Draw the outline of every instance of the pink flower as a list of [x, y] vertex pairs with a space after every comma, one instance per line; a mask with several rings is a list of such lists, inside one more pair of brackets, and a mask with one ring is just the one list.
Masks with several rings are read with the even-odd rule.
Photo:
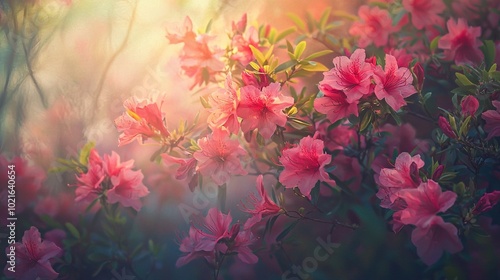
[[450, 124], [446, 118], [442, 116], [441, 115], [438, 119], [438, 125], [444, 134], [450, 138], [453, 139], [457, 138], [457, 136], [455, 132], [453, 130]]
[[319, 138], [324, 141], [325, 147], [328, 151], [340, 150], [344, 150], [346, 147], [354, 145], [357, 141], [357, 134], [356, 130], [352, 127], [350, 127], [348, 122], [339, 125], [333, 128], [329, 129], [331, 123], [327, 122], [321, 122], [318, 126], [316, 131], [319, 133]]
[[288, 107], [292, 106], [294, 102], [293, 97], [285, 96], [280, 93], [280, 83], [273, 83], [261, 90], [253, 86], [245, 86], [240, 89], [241, 95], [241, 100], [238, 106], [237, 111], [238, 116], [242, 118], [241, 127], [243, 132], [247, 132], [252, 130], [258, 128], [260, 134], [266, 139], [270, 139], [278, 126], [284, 127], [286, 125], [287, 117], [283, 110]]
[[119, 202], [122, 206], [127, 207], [131, 207], [138, 211], [141, 209], [142, 205], [140, 198], [145, 196], [149, 194], [147, 187], [143, 185], [142, 181], [144, 177], [141, 171], [134, 171], [129, 168], [122, 168], [118, 174], [110, 176], [110, 180], [112, 187], [108, 190], [106, 194], [108, 202], [112, 204]]
[[265, 87], [266, 87], [270, 85], [270, 80], [268, 75], [262, 67], [261, 67], [258, 72], [259, 73], [250, 73], [246, 71], [242, 71], [242, 81], [245, 86], [251, 85], [260, 89], [261, 90]]
[[360, 48], [364, 48], [372, 43], [378, 47], [385, 46], [388, 42], [389, 35], [393, 32], [397, 31], [397, 28], [392, 25], [392, 20], [388, 11], [375, 7], [371, 8], [366, 5], [364, 5], [359, 8], [358, 13], [360, 20], [355, 22], [354, 23], [349, 30], [349, 33], [354, 36], [359, 36], [358, 45]]
[[476, 97], [475, 97], [471, 95], [464, 97], [461, 102], [461, 112], [464, 117], [470, 116], [474, 116], [479, 107], [479, 102]]
[[182, 239], [180, 246], [180, 250], [186, 254], [177, 260], [176, 266], [178, 267], [186, 264], [195, 258], [204, 257], [210, 262], [218, 255], [217, 252], [228, 254], [236, 253], [238, 258], [242, 261], [249, 264], [257, 262], [257, 258], [250, 249], [249, 246], [253, 244], [255, 239], [250, 231], [240, 231], [240, 227], [238, 223], [234, 225], [230, 228], [232, 218], [230, 214], [223, 214], [216, 208], [211, 208], [205, 218], [192, 225], [189, 231], [189, 236]]
[[481, 27], [469, 27], [466, 20], [461, 18], [456, 21], [450, 18], [447, 22], [447, 26], [449, 33], [440, 38], [438, 42], [438, 48], [445, 50], [445, 57], [449, 60], [454, 60], [457, 65], [470, 64], [479, 64], [483, 58], [483, 54], [479, 48], [482, 44], [479, 38], [481, 35]]
[[462, 250], [463, 246], [457, 234], [457, 229], [453, 224], [445, 222], [440, 216], [433, 216], [428, 222], [427, 226], [423, 227], [418, 227], [413, 230], [411, 238], [412, 242], [417, 248], [417, 254], [425, 264], [430, 265], [438, 261], [445, 250], [450, 253], [456, 253]]
[[256, 186], [259, 193], [261, 199], [258, 199], [254, 194], [250, 194], [247, 201], [253, 206], [253, 209], [249, 209], [244, 206], [242, 211], [252, 214], [252, 217], [245, 222], [246, 230], [262, 220], [262, 217], [279, 213], [281, 209], [273, 200], [271, 200], [264, 188], [263, 179], [263, 175], [258, 175], [256, 182]]
[[424, 166], [424, 162], [421, 159], [419, 154], [412, 157], [409, 153], [403, 151], [396, 159], [395, 164], [395, 168], [383, 168], [375, 178], [379, 185], [379, 190], [376, 195], [381, 201], [381, 207], [397, 210], [400, 204], [398, 200], [400, 191], [409, 188], [415, 188], [420, 185], [419, 169]]
[[186, 17], [183, 26], [174, 27], [169, 30], [167, 30], [167, 34], [166, 36], [169, 41], [170, 44], [175, 44], [183, 42], [192, 41], [195, 39], [196, 35], [192, 30], [192, 28], [193, 28], [191, 19], [187, 16]]
[[195, 158], [179, 158], [171, 156], [167, 154], [163, 154], [161, 155], [165, 164], [173, 163], [181, 165], [180, 166], [177, 170], [175, 177], [178, 180], [189, 179], [193, 177], [195, 173], [196, 165], [197, 162]]
[[437, 182], [430, 180], [421, 184], [416, 188], [400, 190], [398, 194], [405, 202], [407, 206], [405, 209], [401, 210], [401, 221], [405, 224], [412, 224], [418, 227], [428, 227], [433, 222], [433, 218], [437, 213], [444, 212], [452, 206], [456, 200], [457, 194], [451, 191], [442, 192], [441, 188]]
[[121, 116], [115, 119], [115, 124], [118, 130], [122, 132], [119, 139], [119, 147], [130, 143], [136, 139], [141, 143], [150, 138], [160, 142], [161, 143], [165, 143], [170, 134], [165, 124], [164, 117], [157, 103], [149, 100], [140, 101], [134, 97], [132, 97], [124, 102], [124, 107], [126, 108], [126, 112]]
[[403, 7], [411, 14], [411, 19], [412, 23], [416, 28], [420, 30], [427, 26], [440, 23], [442, 17], [438, 15], [443, 12], [446, 8], [445, 4], [440, 0], [402, 0]]
[[485, 139], [489, 140], [494, 137], [500, 136], [500, 101], [495, 101], [491, 102], [496, 109], [497, 110], [489, 110], [485, 112], [483, 112], [481, 116], [486, 122], [484, 129], [488, 134], [487, 138]]
[[[335, 57], [333, 60], [334, 68], [324, 73], [324, 78], [320, 83], [320, 88], [327, 89], [328, 92], [330, 89], [343, 91], [346, 97], [346, 103], [353, 103], [358, 100], [364, 95], [371, 94], [371, 77], [373, 73], [372, 69], [373, 65], [365, 62], [366, 55], [364, 49], [357, 49], [349, 58], [345, 56]], [[349, 112], [354, 112], [353, 108], [349, 108]]]
[[234, 35], [232, 39], [232, 44], [236, 49], [236, 53], [231, 56], [231, 59], [235, 60], [239, 62], [245, 66], [249, 64], [254, 58], [250, 45], [256, 48], [259, 49], [259, 38], [258, 31], [252, 26], [247, 30], [247, 35], [245, 38], [243, 32]]
[[331, 162], [331, 155], [324, 153], [324, 141], [307, 136], [301, 139], [298, 146], [283, 150], [282, 155], [279, 159], [284, 168], [279, 177], [279, 182], [287, 188], [291, 188], [298, 187], [303, 195], [309, 196], [311, 191], [317, 182], [321, 181], [334, 184], [334, 181], [330, 179], [328, 174], [325, 170], [325, 166]]
[[77, 188], [75, 192], [76, 196], [75, 201], [84, 201], [89, 203], [96, 199], [99, 195], [103, 193], [104, 189], [101, 185], [107, 176], [104, 167], [104, 162], [95, 149], [92, 149], [89, 156], [86, 173], [81, 173], [77, 178]]
[[500, 201], [500, 191], [492, 191], [494, 192], [486, 193], [480, 198], [478, 202], [475, 206], [472, 212], [475, 215], [488, 211]]
[[408, 97], [417, 92], [413, 84], [413, 79], [412, 75], [408, 68], [404, 67], [398, 67], [396, 59], [393, 55], [386, 54], [385, 59], [385, 72], [379, 65], [375, 68], [373, 77], [376, 84], [374, 92], [378, 99], [380, 100], [384, 99], [391, 108], [397, 111], [403, 106], [407, 104], [404, 98]]
[[176, 267], [180, 267], [185, 265], [193, 260], [202, 257], [210, 258], [213, 253], [214, 248], [211, 243], [206, 242], [203, 236], [200, 231], [193, 227], [189, 228], [189, 235], [181, 240], [179, 250], [186, 254], [179, 258], [176, 262]]
[[330, 85], [320, 83], [320, 90], [324, 93], [323, 97], [316, 98], [314, 101], [314, 109], [321, 113], [326, 114], [327, 118], [332, 122], [345, 118], [351, 115], [358, 116], [358, 103], [357, 99], [352, 102], [347, 102], [347, 98], [343, 91], [339, 90], [332, 89]]
[[198, 140], [198, 144], [201, 150], [194, 153], [193, 156], [198, 162], [198, 169], [201, 174], [205, 176], [210, 176], [215, 183], [219, 185], [222, 185], [228, 181], [231, 175], [246, 175], [247, 172], [242, 168], [239, 157], [246, 155], [246, 151], [241, 147], [237, 140], [229, 140], [229, 131], [221, 129], [215, 129], [211, 135]]
[[144, 176], [141, 171], [132, 171], [134, 161], [132, 160], [121, 163], [119, 155], [113, 151], [111, 156], [107, 155], [102, 159], [94, 148], [90, 154], [87, 169], [87, 173], [83, 173], [77, 176], [77, 181], [76, 197], [75, 201], [83, 201], [90, 202], [96, 199], [101, 195], [105, 195], [108, 203], [114, 204], [118, 202], [125, 207], [133, 207], [138, 212], [142, 206], [140, 198], [146, 196], [149, 192], [142, 182]]
[[18, 279], [55, 279], [58, 277], [58, 273], [52, 268], [50, 261], [58, 256], [62, 255], [62, 250], [52, 242], [46, 240], [42, 241], [40, 234], [37, 228], [32, 226], [30, 229], [25, 231], [21, 242], [17, 242], [13, 245], [9, 245], [6, 249], [6, 254], [10, 253], [10, 247], [15, 246], [16, 261], [15, 272], [8, 270], [9, 265], [6, 266], [4, 272], [7, 277]]
[[212, 108], [211, 113], [208, 119], [209, 126], [213, 129], [219, 128], [222, 126], [227, 128], [230, 132], [235, 134], [239, 132], [240, 125], [238, 120], [237, 109], [239, 101], [238, 95], [233, 85], [232, 80], [230, 74], [226, 78], [225, 88], [217, 91], [213, 93], [210, 97], [209, 102]]

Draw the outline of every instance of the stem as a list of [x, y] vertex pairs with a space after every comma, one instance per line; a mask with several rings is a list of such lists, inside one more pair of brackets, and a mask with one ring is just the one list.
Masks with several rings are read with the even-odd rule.
[[225, 256], [225, 254], [223, 254], [220, 260], [219, 262], [218, 260], [216, 267], [214, 271], [214, 280], [217, 280], [223, 263]]
[[222, 184], [224, 185], [219, 186], [217, 197], [218, 204], [219, 208], [222, 213], [226, 213], [226, 200], [227, 188], [226, 184]]

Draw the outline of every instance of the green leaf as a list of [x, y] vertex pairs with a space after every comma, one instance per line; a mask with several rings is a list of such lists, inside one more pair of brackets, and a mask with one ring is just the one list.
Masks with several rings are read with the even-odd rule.
[[484, 45], [480, 47], [484, 55], [484, 56], [486, 67], [490, 67], [494, 62], [495, 60], [496, 50], [494, 42], [491, 40], [485, 40], [483, 44]]
[[316, 58], [332, 53], [334, 52], [331, 50], [324, 50], [322, 51], [316, 52], [306, 57], [304, 60], [309, 61]]
[[460, 73], [457, 72], [456, 74], [457, 80], [457, 84], [460, 86], [469, 86], [474, 85], [464, 74]]
[[298, 15], [291, 13], [287, 14], [287, 15], [294, 23], [299, 29], [299, 30], [306, 31], [306, 28], [305, 23]]
[[79, 232], [74, 225], [68, 222], [66, 223], [65, 224], [65, 225], [68, 230], [76, 239], [80, 239], [80, 237], [81, 237]]
[[264, 65], [265, 63], [265, 58], [261, 51], [256, 48], [252, 45], [249, 45], [250, 48], [253, 54], [257, 61], [260, 65]]
[[471, 116], [468, 116], [462, 123], [459, 131], [459, 135], [466, 136], [469, 130], [469, 125], [471, 120]]
[[274, 70], [275, 73], [278, 73], [283, 71], [287, 69], [296, 65], [297, 65], [297, 62], [292, 60], [285, 62], [277, 66]]
[[287, 36], [295, 32], [296, 30], [296, 28], [294, 27], [290, 27], [292, 28], [289, 28], [283, 31], [279, 34], [277, 36], [275, 40], [275, 43], [278, 42], [283, 39]]
[[306, 42], [304, 41], [302, 41], [296, 45], [294, 52], [294, 57], [297, 59], [299, 59], [303, 53], [306, 47]]
[[436, 37], [431, 41], [430, 46], [431, 53], [434, 53], [436, 50], [438, 46], [439, 38], [440, 40], [441, 36], [438, 36]]
[[88, 160], [91, 150], [95, 147], [95, 143], [93, 142], [87, 142], [82, 148], [79, 155], [79, 161], [82, 165], [86, 166], [88, 162]]
[[303, 66], [302, 69], [309, 72], [325, 72], [329, 70], [326, 66], [321, 63], [313, 61], [309, 61], [307, 65]]
[[372, 112], [368, 110], [366, 110], [362, 113], [361, 117], [360, 126], [360, 132], [364, 132], [371, 124], [373, 120], [373, 116], [374, 117]]
[[319, 28], [320, 30], [324, 30], [328, 21], [331, 12], [331, 8], [329, 6], [323, 13], [319, 21]]

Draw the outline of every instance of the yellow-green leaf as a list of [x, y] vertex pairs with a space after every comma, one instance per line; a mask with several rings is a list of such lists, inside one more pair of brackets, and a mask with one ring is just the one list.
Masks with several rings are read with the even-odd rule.
[[306, 47], [306, 43], [305, 41], [301, 41], [296, 47], [294, 51], [294, 57], [297, 59], [299, 59], [303, 53]]
[[312, 61], [308, 61], [310, 62], [306, 65], [302, 67], [302, 69], [311, 72], [325, 72], [329, 70], [326, 66], [318, 62]]
[[261, 51], [254, 47], [255, 46], [249, 45], [250, 48], [253, 54], [257, 61], [260, 65], [264, 65], [265, 61], [265, 58]]

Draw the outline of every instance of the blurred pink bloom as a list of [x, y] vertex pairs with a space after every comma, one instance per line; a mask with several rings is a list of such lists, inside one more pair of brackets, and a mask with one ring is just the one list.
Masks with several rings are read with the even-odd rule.
[[417, 248], [417, 254], [425, 264], [430, 265], [438, 261], [442, 255], [444, 250], [450, 253], [456, 253], [462, 250], [463, 246], [457, 234], [457, 229], [453, 224], [445, 222], [440, 216], [433, 216], [424, 227], [418, 227], [413, 230], [411, 238], [412, 242]]
[[450, 60], [454, 60], [457, 65], [470, 64], [479, 64], [483, 58], [483, 54], [479, 47], [483, 45], [479, 38], [481, 35], [481, 27], [469, 27], [466, 20], [461, 18], [456, 21], [450, 18], [447, 22], [448, 33], [439, 39], [438, 43], [438, 47], [444, 50], [446, 59]]
[[245, 66], [249, 64], [254, 58], [250, 45], [256, 48], [259, 49], [259, 39], [258, 32], [252, 25], [247, 32], [247, 36], [245, 39], [244, 34], [236, 34], [232, 39], [232, 44], [236, 49], [236, 53], [231, 56], [231, 59], [238, 61]]
[[117, 165], [112, 168], [119, 170], [119, 172], [115, 174], [109, 173], [112, 187], [106, 192], [106, 195], [109, 203], [113, 204], [118, 202], [125, 207], [131, 207], [138, 211], [141, 209], [142, 205], [140, 198], [149, 194], [149, 192], [142, 182], [144, 176], [141, 171], [135, 171], [131, 169], [134, 161], [132, 160], [125, 163], [120, 168], [120, 158], [114, 151], [111, 157], [107, 155], [104, 156], [105, 162], [109, 164], [111, 158], [116, 157], [118, 157], [116, 163]]
[[308, 196], [318, 181], [326, 182], [332, 184], [336, 184], [329, 176], [324, 167], [331, 162], [331, 155], [324, 153], [324, 141], [307, 136], [301, 139], [298, 146], [283, 150], [282, 155], [279, 159], [284, 168], [279, 177], [279, 182], [287, 188], [291, 188], [298, 187], [303, 195]]
[[[57, 246], [52, 242], [46, 240], [42, 241], [40, 233], [37, 228], [32, 226], [30, 229], [25, 231], [21, 242], [16, 242], [13, 246], [15, 247], [16, 261], [15, 272], [8, 270], [9, 265], [6, 266], [4, 272], [7, 277], [18, 279], [55, 279], [58, 277], [58, 273], [52, 268], [50, 261], [58, 256], [62, 255], [62, 249]], [[10, 253], [10, 245], [6, 249], [6, 253]]]
[[401, 221], [405, 224], [411, 224], [420, 227], [428, 227], [432, 224], [433, 220], [437, 213], [444, 212], [454, 205], [457, 195], [457, 194], [451, 191], [442, 192], [441, 188], [438, 183], [432, 180], [428, 180], [427, 182], [421, 184], [417, 188], [405, 189], [399, 191], [398, 196], [404, 200], [407, 206], [405, 209], [401, 210]]
[[198, 140], [198, 144], [201, 150], [194, 153], [193, 156], [198, 162], [198, 170], [202, 175], [211, 177], [214, 182], [220, 186], [227, 182], [230, 178], [231, 175], [246, 175], [247, 173], [242, 167], [239, 157], [246, 155], [246, 151], [241, 147], [237, 140], [230, 140], [228, 131], [223, 129], [215, 129], [210, 135]]
[[411, 19], [412, 23], [416, 28], [420, 30], [427, 26], [440, 23], [441, 18], [440, 13], [442, 13], [446, 8], [445, 4], [440, 0], [402, 0], [403, 7], [411, 14]]
[[180, 267], [185, 265], [193, 260], [197, 258], [204, 257], [208, 257], [212, 255], [214, 249], [211, 243], [204, 242], [203, 236], [200, 231], [193, 227], [189, 228], [189, 235], [181, 240], [179, 250], [186, 254], [179, 258], [176, 262], [176, 267]]
[[342, 153], [341, 153], [333, 157], [331, 164], [336, 167], [331, 173], [341, 180], [341, 181], [345, 182], [349, 181], [348, 185], [350, 189], [354, 191], [358, 191], [361, 185], [362, 178], [358, 175], [361, 174], [361, 167], [357, 158], [355, 157], [349, 157]]
[[[324, 78], [320, 83], [320, 88], [339, 90], [344, 92], [346, 97], [346, 102], [349, 104], [359, 100], [364, 95], [371, 94], [371, 77], [373, 73], [373, 64], [365, 62], [366, 55], [364, 49], [358, 49], [353, 52], [350, 58], [346, 56], [335, 57], [333, 60], [334, 68], [324, 73]], [[351, 107], [349, 111], [354, 111]]]
[[407, 104], [404, 98], [408, 97], [416, 93], [416, 88], [412, 85], [413, 81], [412, 75], [408, 68], [404, 67], [398, 67], [396, 59], [393, 55], [386, 54], [385, 59], [385, 71], [379, 65], [375, 68], [373, 77], [376, 83], [374, 91], [376, 96], [380, 100], [384, 99], [393, 110], [398, 111], [403, 106]]
[[115, 124], [118, 130], [122, 132], [119, 138], [119, 147], [130, 143], [137, 138], [140, 143], [144, 143], [145, 140], [151, 138], [162, 143], [164, 143], [169, 136], [170, 135], [165, 124], [164, 116], [160, 109], [159, 105], [155, 102], [148, 100], [139, 101], [137, 98], [133, 97], [128, 99], [124, 102], [124, 107], [126, 108], [126, 112], [121, 116], [115, 119]]
[[410, 63], [414, 58], [413, 55], [409, 54], [406, 49], [397, 49], [391, 48], [387, 50], [386, 49], [386, 53], [391, 55], [395, 57], [396, 58], [398, 67], [404, 67], [408, 68]]
[[486, 193], [480, 198], [478, 202], [475, 206], [472, 212], [475, 215], [488, 211], [500, 201], [500, 191], [492, 191], [494, 192]]
[[111, 156], [107, 155], [102, 159], [94, 148], [89, 155], [88, 168], [87, 173], [83, 173], [77, 176], [77, 181], [76, 197], [75, 201], [79, 201], [83, 200], [87, 202], [93, 201], [100, 195], [105, 195], [107, 198], [107, 202], [112, 204], [118, 202], [125, 207], [133, 207], [138, 212], [142, 206], [140, 198], [146, 196], [149, 192], [142, 182], [144, 176], [141, 171], [136, 171], [132, 170], [134, 160], [121, 163], [119, 155], [113, 151]]
[[488, 134], [487, 138], [485, 139], [489, 140], [494, 137], [500, 136], [500, 101], [492, 101], [493, 106], [497, 109], [495, 110], [490, 110], [483, 112], [481, 116], [485, 120], [486, 124], [484, 125], [484, 129]]
[[316, 98], [314, 101], [314, 109], [321, 113], [326, 114], [327, 118], [332, 122], [345, 118], [351, 115], [358, 116], [358, 103], [357, 99], [352, 102], [347, 102], [347, 98], [343, 91], [334, 89], [330, 85], [320, 82], [319, 89], [324, 93], [323, 97]]
[[475, 97], [471, 95], [464, 97], [461, 102], [461, 112], [464, 117], [470, 116], [474, 116], [479, 107], [479, 102], [476, 97]]
[[339, 150], [343, 150], [350, 145], [354, 145], [357, 141], [357, 134], [356, 130], [352, 127], [350, 127], [348, 122], [339, 125], [329, 130], [328, 131], [328, 127], [332, 124], [329, 122], [323, 122], [319, 124], [316, 131], [319, 133], [319, 138], [324, 141], [325, 148], [330, 151]]
[[197, 35], [192, 31], [192, 27], [193, 28], [191, 19], [187, 16], [186, 17], [182, 26], [171, 27], [167, 29], [167, 34], [166, 36], [169, 41], [170, 44], [184, 43], [188, 41], [193, 41]]
[[279, 213], [281, 209], [268, 195], [264, 188], [263, 180], [263, 176], [259, 175], [256, 180], [256, 186], [258, 191], [261, 198], [259, 200], [253, 193], [248, 196], [247, 202], [253, 206], [253, 209], [246, 208], [245, 206], [242, 207], [244, 212], [252, 214], [252, 217], [247, 220], [245, 226], [249, 228], [261, 221], [264, 216], [272, 215]]
[[419, 186], [420, 182], [419, 171], [424, 165], [423, 159], [422, 161], [419, 154], [412, 157], [409, 153], [403, 151], [396, 159], [395, 164], [395, 168], [383, 168], [378, 176], [375, 174], [375, 178], [379, 185], [379, 190], [376, 195], [381, 201], [380, 207], [389, 208], [395, 210], [400, 206], [398, 199], [400, 196], [399, 194], [402, 189], [415, 188]]
[[246, 28], [247, 22], [247, 15], [248, 14], [244, 13], [239, 21], [237, 22], [232, 21], [232, 31], [236, 33], [240, 33], [240, 34], [244, 32]]
[[178, 267], [183, 265], [198, 257], [205, 257], [208, 261], [213, 260], [216, 251], [226, 254], [237, 253], [237, 257], [242, 261], [249, 264], [254, 263], [258, 260], [249, 247], [255, 240], [251, 232], [247, 231], [240, 231], [240, 224], [235, 224], [230, 228], [232, 218], [230, 214], [223, 214], [216, 208], [211, 208], [206, 216], [203, 220], [199, 220], [192, 225], [189, 231], [189, 236], [182, 239], [180, 246], [181, 252], [188, 253], [177, 260], [176, 266]]
[[444, 134], [450, 138], [454, 139], [458, 137], [457, 136], [455, 132], [453, 130], [450, 124], [446, 118], [442, 116], [441, 115], [438, 119], [438, 125]]
[[378, 47], [385, 46], [388, 42], [389, 35], [393, 32], [397, 31], [397, 28], [393, 26], [391, 17], [388, 11], [377, 7], [370, 8], [369, 6], [364, 5], [359, 8], [358, 13], [360, 19], [359, 21], [355, 21], [349, 30], [349, 33], [354, 36], [359, 36], [358, 45], [360, 48], [364, 48], [372, 43]]
[[162, 154], [161, 157], [163, 158], [163, 162], [168, 165], [172, 163], [179, 164], [180, 166], [177, 170], [175, 176], [176, 179], [179, 180], [189, 179], [193, 177], [195, 173], [196, 165], [197, 162], [195, 158], [179, 158], [171, 156], [167, 154]]
[[103, 193], [104, 189], [101, 185], [105, 179], [107, 175], [104, 168], [104, 162], [95, 149], [92, 149], [89, 156], [86, 173], [81, 173], [77, 178], [77, 188], [75, 192], [76, 196], [75, 201], [84, 201], [89, 203], [96, 199], [99, 195]]
[[208, 123], [210, 128], [214, 129], [222, 127], [226, 127], [231, 133], [237, 134], [240, 128], [240, 125], [238, 120], [237, 109], [239, 101], [238, 95], [234, 87], [231, 76], [229, 74], [226, 78], [225, 87], [224, 89], [220, 89], [212, 94], [209, 99], [209, 102], [212, 108], [210, 116], [208, 118]]
[[293, 105], [294, 101], [293, 97], [285, 96], [280, 92], [281, 88], [279, 83], [273, 83], [261, 90], [253, 86], [245, 86], [240, 89], [241, 99], [237, 109], [238, 116], [242, 118], [241, 127], [242, 131], [245, 132], [258, 128], [260, 134], [266, 139], [270, 139], [278, 126], [284, 127], [286, 125], [287, 117], [283, 111], [284, 109]]

